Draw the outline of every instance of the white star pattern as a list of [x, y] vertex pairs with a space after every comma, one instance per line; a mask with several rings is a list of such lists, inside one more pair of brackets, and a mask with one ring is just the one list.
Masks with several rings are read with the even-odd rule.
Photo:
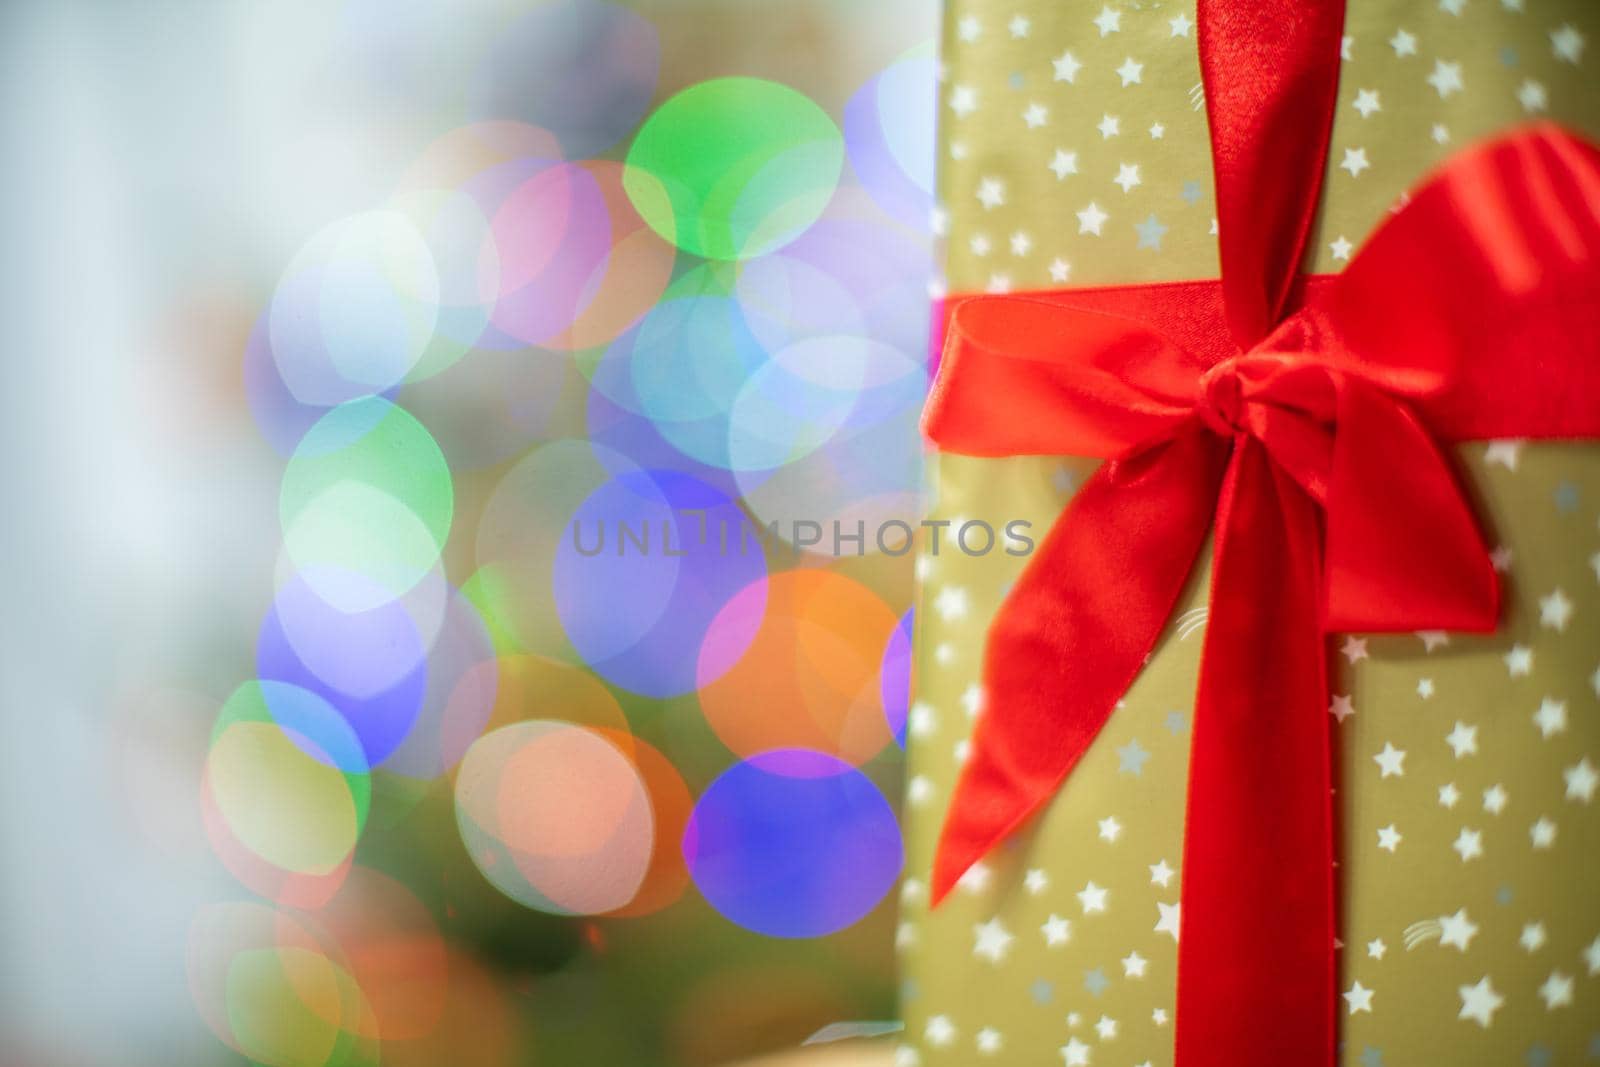
[[964, 618], [969, 610], [969, 598], [965, 589], [953, 586], [945, 586], [934, 599], [934, 606], [940, 617], [946, 621], [951, 621]]
[[1003, 961], [1014, 939], [1013, 935], [1008, 932], [999, 918], [995, 917], [984, 923], [975, 925], [973, 929], [975, 942], [973, 951], [974, 955], [998, 964]]
[[907, 782], [906, 791], [907, 803], [914, 807], [921, 807], [927, 804], [932, 797], [934, 790], [933, 782], [926, 775], [913, 775]]
[[1500, 814], [1508, 801], [1508, 794], [1502, 785], [1496, 784], [1484, 790], [1482, 798], [1483, 809], [1490, 814]]
[[1404, 775], [1403, 764], [1406, 754], [1404, 750], [1396, 749], [1391, 742], [1385, 742], [1383, 750], [1372, 757], [1380, 768], [1382, 778]]
[[1583, 955], [1587, 968], [1587, 975], [1594, 976], [1600, 973], [1600, 935], [1597, 935], [1593, 941], [1583, 950]]
[[1497, 440], [1489, 443], [1485, 450], [1484, 462], [1501, 465], [1510, 471], [1516, 471], [1523, 443], [1519, 440]]
[[1548, 1012], [1557, 1008], [1571, 1005], [1573, 998], [1573, 978], [1559, 971], [1552, 971], [1538, 990], [1539, 995], [1544, 1002]]
[[1429, 84], [1434, 87], [1441, 99], [1445, 99], [1453, 93], [1462, 91], [1464, 87], [1460, 64], [1456, 62], [1446, 62], [1442, 60], [1436, 60], [1433, 71], [1426, 79]]
[[1459, 854], [1462, 863], [1480, 857], [1483, 853], [1481, 832], [1473, 829], [1463, 827], [1451, 847]]
[[1478, 750], [1476, 725], [1469, 725], [1457, 720], [1451, 732], [1446, 736], [1445, 740], [1452, 750], [1456, 759], [1461, 759], [1465, 756], [1476, 754]]
[[1458, 991], [1462, 1004], [1458, 1018], [1476, 1021], [1482, 1028], [1487, 1028], [1491, 1025], [1494, 1012], [1500, 1009], [1505, 999], [1496, 993], [1488, 976], [1484, 976], [1475, 985], [1461, 985]]
[[1565, 796], [1568, 801], [1578, 801], [1587, 804], [1591, 802], [1600, 783], [1600, 776], [1586, 756], [1575, 765], [1565, 770], [1563, 775], [1566, 786]]
[[1342, 994], [1348, 1008], [1348, 1014], [1353, 1015], [1362, 1012], [1371, 1013], [1374, 991], [1363, 986], [1360, 980], [1355, 980], [1351, 988]]
[[1417, 631], [1416, 636], [1423, 641], [1425, 652], [1431, 653], [1440, 647], [1449, 646], [1449, 634], [1444, 631]]
[[1531, 114], [1548, 110], [1548, 91], [1543, 84], [1533, 79], [1525, 79], [1518, 88], [1516, 95], [1518, 101], [1526, 112]]
[[1533, 715], [1533, 721], [1543, 738], [1547, 740], [1566, 731], [1568, 724], [1566, 703], [1546, 696]]
[[985, 863], [979, 862], [970, 867], [958, 880], [957, 884], [961, 889], [975, 895], [983, 893], [987, 888], [992, 876], [991, 870]]
[[1541, 626], [1560, 632], [1564, 632], [1573, 612], [1573, 603], [1559, 587], [1547, 595], [1539, 599]]
[[1170, 904], [1158, 902], [1159, 918], [1154, 928], [1155, 932], [1170, 934], [1174, 941], [1178, 940], [1180, 931], [1181, 909], [1181, 903], [1174, 903]]
[[1084, 914], [1104, 913], [1107, 909], [1108, 890], [1098, 886], [1091, 880], [1086, 885], [1084, 889], [1077, 894]]
[[1076, 213], [1079, 223], [1079, 234], [1091, 234], [1095, 236], [1101, 236], [1103, 227], [1109, 216], [1092, 200], [1086, 207]]
[[1556, 58], [1574, 65], [1579, 63], [1586, 41], [1582, 34], [1570, 24], [1563, 24], [1549, 34], [1552, 53]]
[[1075, 83], [1076, 76], [1082, 65], [1070, 51], [1064, 51], [1062, 55], [1052, 60], [1053, 72], [1053, 80]]
[[1003, 1046], [1003, 1038], [1000, 1032], [991, 1027], [983, 1027], [975, 1036], [975, 1042], [978, 1052], [983, 1055], [993, 1055], [1001, 1050]]
[[1471, 940], [1479, 932], [1479, 927], [1471, 921], [1464, 907], [1452, 915], [1440, 917], [1439, 922], [1441, 930], [1440, 945], [1453, 946], [1463, 953], [1468, 950]]

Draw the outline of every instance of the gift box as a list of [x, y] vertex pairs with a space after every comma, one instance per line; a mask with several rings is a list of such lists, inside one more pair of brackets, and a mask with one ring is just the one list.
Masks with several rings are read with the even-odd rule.
[[[994, 4], [957, 0], [946, 6], [940, 91], [940, 231], [947, 256], [946, 344], [926, 423], [936, 446], [929, 520], [945, 539], [924, 544], [908, 732], [907, 867], [900, 929], [905, 1064], [1568, 1063], [1600, 1052], [1600, 447], [1595, 446], [1600, 187], [1591, 138], [1600, 133], [1599, 8], [1575, 2], [1352, 0], [1348, 3]], [[968, 552], [955, 535], [976, 522], [1031, 533], [1031, 552]]]

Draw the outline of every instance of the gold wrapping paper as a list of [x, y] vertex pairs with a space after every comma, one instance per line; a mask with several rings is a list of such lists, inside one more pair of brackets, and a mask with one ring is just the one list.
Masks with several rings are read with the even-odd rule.
[[[1458, 450], [1506, 586], [1502, 629], [1490, 638], [1433, 634], [1333, 639], [1333, 730], [1341, 827], [1340, 1064], [1543, 1064], [1600, 1062], [1600, 446], [1487, 442]], [[1025, 558], [963, 555], [946, 541], [936, 557], [924, 546], [908, 745], [908, 862], [898, 937], [904, 972], [902, 1064], [1159, 1064], [1172, 1062], [1177, 922], [1189, 729], [1210, 572], [1205, 556], [1156, 653], [1062, 791], [1027, 831], [989, 857], [937, 911], [928, 911], [926, 872], [974, 718], [985, 713], [980, 674], [984, 632]], [[1211, 172], [1191, 5], [953, 2], [946, 9], [940, 94], [940, 216], [950, 292], [1174, 280], [1217, 275]], [[1600, 5], [1576, 0], [1350, 0], [1327, 175], [1306, 269], [1334, 273], [1420, 177], [1460, 146], [1538, 115], [1600, 136]], [[1041, 537], [1094, 460], [939, 456], [932, 468], [930, 519], [1028, 520]]]

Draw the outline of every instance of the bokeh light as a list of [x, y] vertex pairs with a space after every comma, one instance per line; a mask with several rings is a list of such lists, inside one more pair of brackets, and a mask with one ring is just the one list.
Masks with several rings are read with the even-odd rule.
[[735, 764], [707, 787], [697, 803], [684, 834], [683, 850], [697, 888], [722, 915], [746, 928], [775, 937], [815, 937], [835, 932], [861, 919], [883, 898], [898, 877], [903, 860], [902, 842], [893, 810], [873, 782], [844, 762], [819, 752], [789, 749], [764, 753]]
[[244, 683], [225, 703], [218, 716], [202, 779], [201, 803], [208, 836], [222, 861], [239, 880], [264, 897], [295, 906], [316, 906], [329, 900], [344, 878], [370, 808], [371, 786], [364, 752], [356, 734], [334, 708], [314, 693], [278, 681]]
[[409, 412], [378, 396], [344, 402], [317, 422], [300, 441], [285, 470], [280, 497], [280, 514], [286, 551], [311, 586], [330, 603], [350, 612], [408, 591], [434, 568], [450, 529], [454, 505], [450, 471], [433, 437]]
[[329, 406], [385, 390], [407, 378], [431, 342], [438, 317], [441, 280], [428, 244], [404, 214], [380, 209], [340, 220], [312, 237], [286, 269], [272, 298], [269, 330], [272, 354], [288, 391], [301, 403]]
[[[695, 665], [698, 650], [717, 613], [734, 593], [765, 573], [765, 555], [758, 540], [739, 541], [753, 532], [744, 513], [724, 493], [688, 475], [668, 470], [619, 475], [592, 494], [574, 514], [575, 534], [561, 544], [555, 563], [553, 587], [562, 626], [578, 653], [595, 672], [621, 688], [652, 697], [670, 697], [692, 692], [703, 683]], [[647, 548], [637, 548], [634, 538], [642, 534]]]
[[843, 162], [842, 139], [832, 119], [808, 97], [786, 86], [756, 78], [723, 78], [699, 83], [676, 94], [647, 119], [628, 152], [627, 190], [641, 216], [664, 238], [686, 251], [713, 259], [743, 259], [770, 252], [791, 240], [815, 220], [833, 194]]
[[887, 723], [897, 745], [904, 750], [912, 681], [912, 639], [914, 610], [908, 609], [892, 632], [884, 650], [880, 674], [883, 706]]
[[459, 768], [455, 791], [458, 826], [472, 860], [497, 889], [523, 905], [555, 914], [592, 914], [624, 907], [636, 896], [650, 866], [655, 830], [649, 795], [641, 775], [625, 753], [603, 735], [569, 723], [533, 720], [504, 726], [475, 741]]
[[916, 232], [928, 224], [934, 196], [934, 127], [927, 114], [928, 86], [935, 81], [937, 62], [932, 43], [918, 45], [867, 82], [855, 94], [844, 108], [843, 127], [850, 163], [861, 184], [886, 213]]
[[775, 574], [736, 593], [713, 622], [699, 655], [701, 707], [710, 726], [731, 751], [747, 758], [775, 748], [804, 748], [836, 756], [858, 766], [873, 757], [892, 739], [884, 710], [881, 672], [883, 651], [899, 620], [879, 597], [850, 578], [824, 570], [795, 570]]

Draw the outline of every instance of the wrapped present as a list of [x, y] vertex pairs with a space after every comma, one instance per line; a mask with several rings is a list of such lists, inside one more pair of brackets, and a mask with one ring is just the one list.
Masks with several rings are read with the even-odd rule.
[[1600, 154], [1600, 83], [1586, 46], [1600, 30], [1600, 9], [1581, 3], [1207, 0], [1194, 9], [1167, 4], [993, 6], [956, 0], [946, 13], [941, 179], [949, 286], [944, 349], [924, 428], [938, 449], [932, 521], [1031, 524], [1038, 546], [1025, 556], [924, 550], [910, 739], [908, 871], [901, 930], [907, 1063], [1264, 1064], [1556, 1063], [1600, 1055], [1600, 523]]

